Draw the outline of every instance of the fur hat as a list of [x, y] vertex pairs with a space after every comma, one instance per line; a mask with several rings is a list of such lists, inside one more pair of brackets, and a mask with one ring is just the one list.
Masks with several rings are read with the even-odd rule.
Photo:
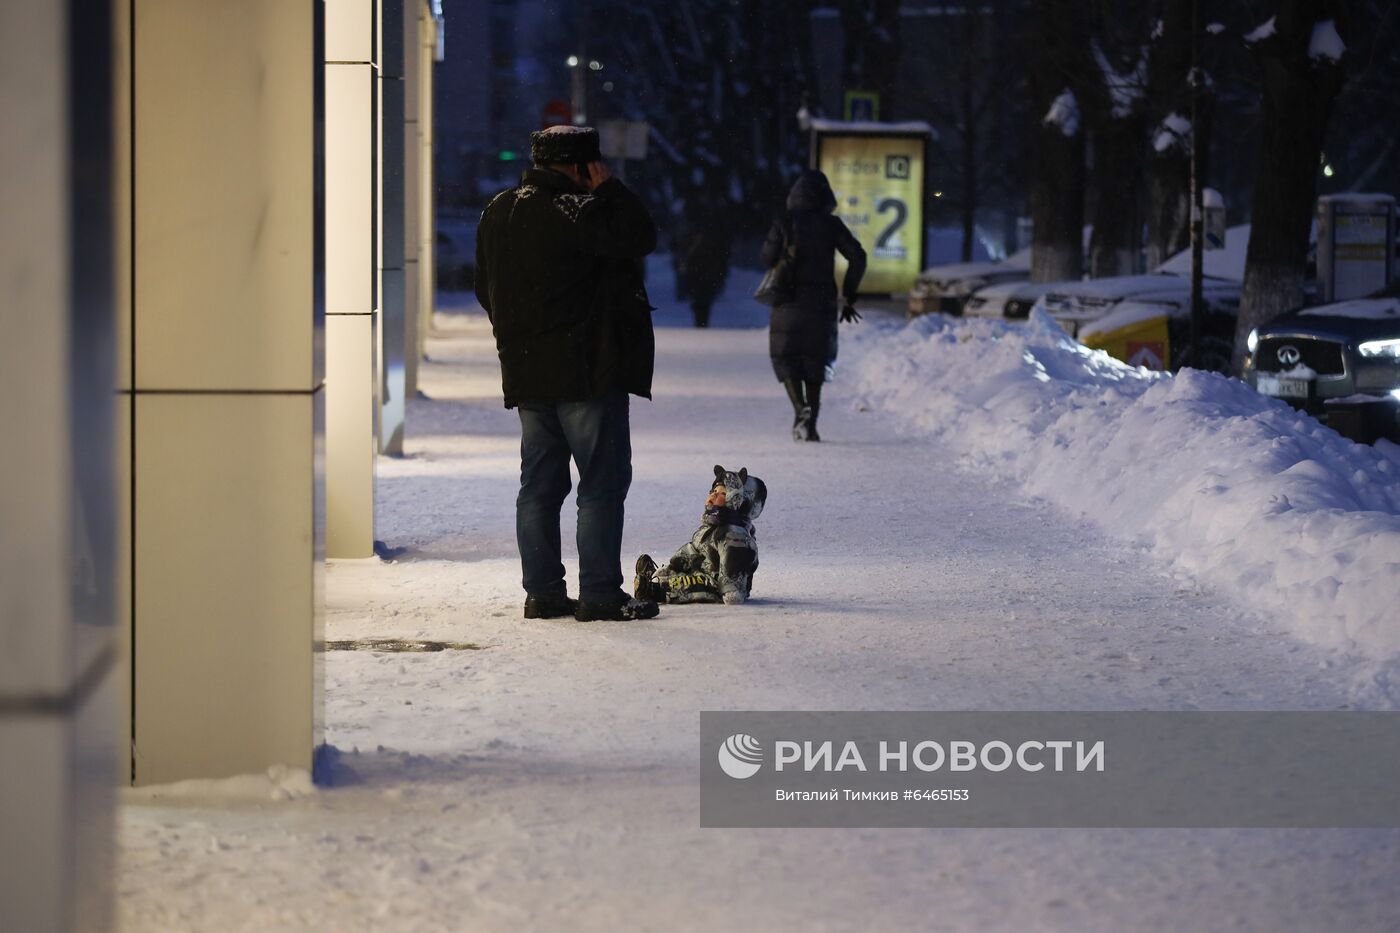
[[595, 128], [567, 125], [557, 125], [531, 134], [531, 159], [536, 165], [557, 164], [591, 163], [601, 160], [599, 136]]

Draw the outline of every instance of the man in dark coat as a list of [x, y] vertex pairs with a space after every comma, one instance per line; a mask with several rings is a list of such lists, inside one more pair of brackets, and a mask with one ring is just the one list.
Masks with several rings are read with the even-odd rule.
[[[597, 134], [592, 128], [561, 126], [532, 134], [532, 162], [518, 186], [496, 196], [485, 209], [478, 228], [475, 292], [491, 321], [500, 359], [505, 406], [518, 408], [522, 428], [521, 485], [517, 500], [517, 539], [522, 561], [526, 618], [629, 619], [656, 616], [657, 604], [633, 599], [622, 589], [621, 550], [625, 498], [632, 479], [628, 393], [650, 398], [654, 352], [651, 307], [644, 288], [642, 259], [656, 247], [656, 229], [642, 202], [602, 165]], [[570, 457], [579, 469], [577, 544], [579, 555], [579, 601], [568, 598], [561, 556], [559, 512], [570, 489]]]
[[762, 248], [761, 260], [765, 268], [771, 268], [790, 250], [794, 250], [794, 295], [772, 307], [770, 322], [770, 356], [777, 379], [783, 383], [795, 412], [793, 435], [796, 441], [820, 441], [816, 426], [826, 368], [836, 358], [838, 306], [833, 260], [838, 250], [849, 264], [842, 285], [841, 322], [860, 320], [853, 306], [866, 266], [866, 252], [840, 218], [833, 215], [837, 203], [825, 174], [809, 169], [798, 178], [787, 197], [786, 212], [774, 223]]

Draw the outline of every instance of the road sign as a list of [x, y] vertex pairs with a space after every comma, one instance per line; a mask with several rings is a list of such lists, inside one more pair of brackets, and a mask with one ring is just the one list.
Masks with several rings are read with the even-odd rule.
[[879, 94], [875, 92], [856, 90], [847, 90], [844, 95], [844, 120], [852, 122], [874, 122], [879, 120], [880, 99]]

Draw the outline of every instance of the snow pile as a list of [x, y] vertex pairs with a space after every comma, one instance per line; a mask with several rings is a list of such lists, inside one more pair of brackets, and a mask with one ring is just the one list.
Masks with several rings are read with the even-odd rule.
[[965, 466], [1007, 480], [1096, 523], [1108, 532], [1147, 545], [1176, 569], [1211, 584], [1248, 607], [1276, 617], [1305, 639], [1383, 660], [1400, 659], [1400, 450], [1382, 441], [1377, 449], [1354, 444], [1279, 401], [1260, 396], [1242, 382], [1189, 369], [1174, 377], [1132, 367], [1071, 341], [1049, 317], [1037, 311], [1024, 328], [1002, 322], [922, 317], [907, 325], [881, 324], [856, 330], [843, 343], [843, 372], [871, 406], [886, 410], [955, 451]]
[[1164, 153], [1177, 146], [1183, 150], [1189, 150], [1192, 127], [1190, 121], [1183, 115], [1174, 112], [1167, 115], [1162, 121], [1154, 135], [1153, 145], [1155, 152]]
[[1331, 19], [1315, 23], [1311, 34], [1308, 52], [1310, 59], [1327, 59], [1334, 62], [1339, 61], [1345, 53], [1345, 45], [1337, 31], [1335, 21]]
[[1270, 18], [1244, 36], [1244, 41], [1248, 46], [1269, 38], [1275, 35], [1276, 31], [1276, 17], [1270, 17]]
[[1066, 138], [1075, 136], [1079, 132], [1080, 114], [1079, 107], [1075, 95], [1067, 87], [1052, 103], [1042, 122], [1048, 126], [1057, 126]]

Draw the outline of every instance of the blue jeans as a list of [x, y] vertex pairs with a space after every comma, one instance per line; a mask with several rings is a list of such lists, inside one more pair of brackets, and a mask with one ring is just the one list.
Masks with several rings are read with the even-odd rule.
[[589, 601], [610, 601], [622, 595], [621, 551], [625, 499], [632, 477], [628, 395], [618, 390], [593, 401], [560, 403], [522, 403], [518, 408], [522, 429], [521, 456], [521, 484], [516, 507], [517, 540], [522, 562], [524, 588], [529, 596], [566, 596], [560, 537], [560, 509], [571, 488], [569, 462], [571, 455], [579, 470], [577, 537], [579, 560], [579, 598]]

